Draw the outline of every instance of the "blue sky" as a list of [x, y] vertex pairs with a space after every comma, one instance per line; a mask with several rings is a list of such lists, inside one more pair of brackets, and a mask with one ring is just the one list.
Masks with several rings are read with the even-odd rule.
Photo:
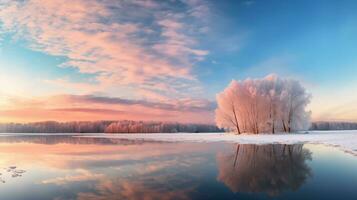
[[[214, 44], [209, 48], [211, 52], [205, 62], [201, 63], [197, 71], [203, 70], [207, 67], [213, 70], [212, 76], [203, 76], [202, 80], [208, 84], [213, 83], [222, 84], [221, 79], [225, 80], [221, 89], [233, 78], [238, 79], [243, 79], [249, 76], [253, 77], [262, 76], [268, 73], [276, 73], [300, 78], [313, 84], [322, 84], [333, 85], [332, 82], [342, 82], [349, 85], [356, 80], [355, 75], [357, 71], [355, 53], [357, 49], [357, 41], [356, 37], [357, 29], [357, 12], [356, 14], [357, 4], [353, 2], [325, 1], [252, 1], [249, 5], [235, 1], [215, 7], [221, 15], [219, 20], [223, 21], [217, 25], [218, 36], [217, 43], [223, 42], [222, 46]], [[235, 44], [238, 48], [229, 48]], [[219, 51], [214, 51], [217, 45]], [[251, 70], [257, 66], [258, 70]]]
[[[0, 61], [2, 106], [7, 108], [11, 107], [8, 100], [14, 98], [27, 99], [22, 107], [29, 107], [28, 97], [35, 100], [56, 95], [92, 95], [169, 104], [173, 106], [186, 105], [190, 108], [200, 106], [206, 108], [212, 121], [212, 103], [215, 99], [215, 94], [224, 89], [232, 79], [260, 78], [272, 73], [300, 80], [313, 96], [311, 107], [314, 120], [357, 120], [357, 82], [357, 60], [355, 54], [357, 50], [357, 3], [353, 1], [281, 1], [275, 0], [209, 1], [197, 0], [151, 1], [89, 1], [77, 0], [71, 5], [57, 1], [49, 2], [38, 0], [26, 1], [0, 1]], [[71, 105], [86, 106], [71, 101]], [[49, 103], [48, 107], [53, 108], [55, 104]], [[6, 109], [6, 113], [11, 115], [11, 110]], [[11, 120], [22, 120], [14, 116]]]

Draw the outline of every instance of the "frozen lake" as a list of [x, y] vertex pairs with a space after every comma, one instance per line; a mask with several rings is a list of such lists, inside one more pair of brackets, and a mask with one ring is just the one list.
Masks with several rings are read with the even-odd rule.
[[357, 195], [357, 159], [355, 153], [354, 141], [347, 142], [342, 139], [354, 140], [353, 132], [345, 132], [343, 136], [338, 136], [334, 133], [318, 136], [324, 133], [315, 133], [308, 135], [291, 135], [290, 140], [283, 135], [277, 135], [269, 139], [265, 135], [259, 139], [254, 136], [242, 136], [234, 139], [232, 135], [220, 134], [191, 134], [157, 135], [142, 134], [129, 136], [125, 135], [90, 134], [85, 136], [61, 135], [29, 135], [19, 134], [10, 136], [3, 133], [0, 139], [0, 189], [1, 199], [11, 200], [72, 199], [148, 199], [250, 199], [355, 199]]

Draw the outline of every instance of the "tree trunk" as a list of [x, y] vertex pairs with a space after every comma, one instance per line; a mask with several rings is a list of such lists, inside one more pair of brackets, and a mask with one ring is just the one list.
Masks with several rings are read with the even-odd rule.
[[288, 132], [287, 131], [286, 125], [283, 118], [282, 121], [284, 132]]
[[290, 105], [288, 119], [288, 131], [290, 134], [291, 130], [292, 119], [293, 113], [293, 98], [291, 95], [290, 100]]
[[232, 103], [233, 112], [235, 120], [235, 123], [237, 131], [238, 134], [242, 134], [241, 133], [238, 121], [235, 109], [234, 103]]

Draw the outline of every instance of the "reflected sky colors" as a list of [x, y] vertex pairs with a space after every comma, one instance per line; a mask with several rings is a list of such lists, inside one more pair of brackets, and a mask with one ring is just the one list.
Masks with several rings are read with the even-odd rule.
[[222, 2], [210, 0], [174, 0], [170, 1], [150, 0], [127, 1], [105, 0], [74, 0], [69, 4], [59, 0], [0, 0], [0, 122], [24, 122], [48, 120], [66, 121], [77, 120], [117, 120], [126, 119], [213, 123], [213, 112], [215, 105], [215, 94], [224, 89], [232, 79], [260, 78], [272, 73], [300, 80], [313, 96], [311, 106], [313, 120], [339, 120], [352, 121], [357, 120], [356, 61], [355, 55], [357, 43], [356, 36], [357, 3], [352, 0], [341, 1], [323, 0], [310, 1], [248, 0], [229, 0]]
[[[149, 142], [129, 140], [86, 138], [67, 136], [0, 136], [0, 160], [1, 174], [0, 191], [2, 198], [9, 200], [22, 199], [95, 199], [196, 199], [269, 199], [273, 198], [296, 199], [335, 199], [339, 197], [345, 199], [351, 199], [357, 194], [354, 188], [357, 182], [357, 175], [355, 170], [357, 166], [357, 159], [353, 156], [332, 148], [313, 145], [241, 145], [225, 143], [185, 143]], [[11, 172], [5, 171], [10, 167], [25, 171], [21, 176], [12, 177]], [[331, 158], [339, 162], [331, 162]]]

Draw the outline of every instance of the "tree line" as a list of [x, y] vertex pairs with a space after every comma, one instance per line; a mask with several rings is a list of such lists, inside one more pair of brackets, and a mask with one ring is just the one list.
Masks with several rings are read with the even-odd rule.
[[152, 122], [136, 121], [124, 120], [122, 121], [105, 121], [83, 122], [84, 121], [76, 122], [61, 122], [51, 121], [28, 123], [6, 123], [0, 124], [0, 132], [5, 133], [165, 133], [188, 132], [192, 133], [201, 132], [219, 132], [223, 131], [223, 130], [214, 125], [204, 124], [188, 124], [168, 122]]
[[357, 122], [332, 122], [324, 121], [321, 121], [317, 122], [313, 122], [310, 128], [310, 130], [357, 130]]

